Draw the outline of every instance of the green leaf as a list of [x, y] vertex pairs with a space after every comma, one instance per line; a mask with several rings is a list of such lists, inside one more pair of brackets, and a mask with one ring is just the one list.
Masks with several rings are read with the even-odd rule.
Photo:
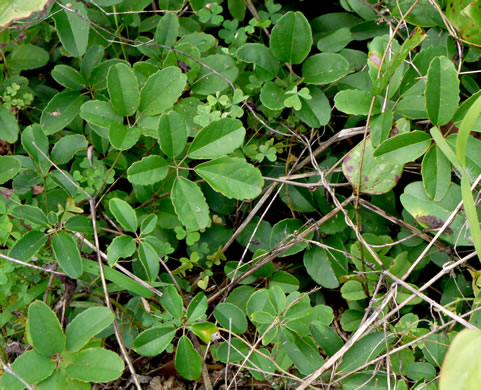
[[433, 145], [424, 156], [421, 169], [423, 184], [427, 195], [432, 199], [436, 201], [439, 201], [445, 197], [451, 183], [451, 166], [448, 160], [437, 145]]
[[224, 118], [211, 123], [200, 131], [193, 140], [188, 153], [189, 157], [195, 159], [211, 159], [223, 156], [233, 151], [242, 145], [245, 135], [245, 129], [242, 124], [242, 122], [236, 119]]
[[87, 21], [83, 20], [81, 16], [88, 19], [87, 10], [84, 4], [79, 2], [73, 2], [70, 9], [76, 12], [76, 13], [62, 9], [53, 14], [56, 30], [63, 47], [70, 56], [75, 57], [81, 57], [86, 51], [88, 44], [90, 28]]
[[335, 82], [349, 73], [350, 69], [349, 63], [342, 55], [333, 53], [320, 53], [309, 57], [302, 65], [302, 75], [306, 84], [312, 84], [321, 85]]
[[23, 19], [29, 17], [33, 13], [41, 11], [49, 4], [48, 0], [38, 0], [34, 1], [30, 0], [6, 0], [2, 2], [2, 8], [0, 8], [0, 27], [7, 27], [11, 23], [15, 21]]
[[201, 340], [207, 344], [213, 341], [213, 337], [212, 336], [220, 330], [217, 326], [210, 322], [196, 322], [198, 323], [194, 323], [190, 329], [194, 334], [198, 336]]
[[378, 332], [372, 332], [359, 340], [345, 353], [342, 361], [338, 369], [343, 372], [348, 372], [361, 366], [365, 363], [375, 358], [386, 350], [387, 345], [391, 342], [394, 337], [394, 335], [390, 333]]
[[[359, 188], [360, 192], [371, 194], [382, 194], [391, 190], [398, 182], [403, 169], [403, 165], [397, 164], [392, 162], [384, 156], [374, 157], [373, 152], [374, 152], [370, 138], [368, 138], [364, 149], [362, 141], [346, 155], [343, 162], [342, 169], [345, 176], [354, 188]], [[359, 176], [359, 170], [361, 158], [363, 158], [362, 169], [360, 179]]]
[[456, 153], [459, 161], [462, 167], [466, 167], [466, 150], [470, 133], [473, 127], [475, 122], [479, 116], [481, 112], [481, 98], [478, 97], [468, 110], [464, 117], [459, 130], [456, 142]]
[[462, 172], [462, 166], [455, 152], [453, 151], [440, 131], [437, 127], [433, 127], [430, 131], [431, 135], [439, 148], [452, 165], [459, 171]]
[[28, 311], [28, 329], [32, 345], [37, 352], [45, 356], [50, 356], [56, 353], [61, 353], [65, 350], [66, 342], [66, 338], [62, 330], [59, 320], [55, 314], [44, 302], [38, 300], [30, 304]]
[[203, 292], [199, 292], [192, 300], [189, 304], [187, 308], [187, 312], [188, 322], [192, 323], [202, 317], [206, 312], [208, 307], [207, 298]]
[[258, 43], [246, 43], [237, 50], [236, 54], [239, 59], [245, 62], [254, 64], [256, 75], [260, 81], [270, 81], [279, 73], [279, 62], [273, 55], [271, 50], [262, 44]]
[[323, 36], [318, 40], [316, 45], [320, 52], [338, 52], [345, 48], [350, 42], [354, 40], [353, 36], [349, 27], [342, 27], [329, 34]]
[[141, 236], [145, 236], [149, 234], [154, 231], [157, 226], [158, 222], [158, 216], [155, 214], [148, 214], [142, 221], [140, 231], [141, 229]]
[[88, 122], [101, 127], [105, 128], [109, 128], [112, 123], [123, 123], [123, 118], [117, 114], [112, 105], [108, 102], [96, 100], [91, 100], [86, 102], [81, 106], [80, 111], [80, 116]]
[[167, 114], [162, 115], [160, 118], [158, 128], [158, 139], [160, 148], [164, 154], [165, 154], [170, 158], [174, 158], [180, 155], [184, 150], [186, 146], [188, 133], [186, 124], [184, 118], [184, 116], [175, 111], [172, 111]]
[[185, 72], [187, 79], [188, 83], [192, 83], [196, 80], [201, 67], [199, 63], [194, 60], [201, 61], [201, 54], [199, 48], [189, 43], [186, 42], [184, 43], [174, 45], [179, 52], [171, 51], [168, 52], [163, 63], [163, 67], [172, 66], [177, 66], [183, 63], [187, 66]]
[[[143, 297], [148, 298], [152, 297], [153, 293], [138, 282], [123, 274], [111, 268], [106, 265], [103, 265], [104, 274], [107, 280], [111, 281], [122, 289], [130, 291], [135, 294], [139, 295]], [[100, 273], [99, 269], [99, 265], [96, 261], [92, 261], [84, 259], [83, 263], [85, 271], [89, 273], [98, 277]]]
[[313, 128], [318, 128], [327, 125], [331, 118], [331, 107], [328, 99], [319, 87], [309, 86], [308, 89], [312, 99], [308, 99], [300, 98], [302, 105], [300, 110], [295, 111], [295, 115], [301, 119], [304, 123]]
[[396, 164], [404, 164], [415, 160], [426, 152], [431, 143], [431, 138], [429, 134], [423, 131], [411, 131], [413, 132], [398, 135], [387, 139], [374, 151], [374, 157], [378, 157], [382, 156]]
[[86, 345], [90, 339], [112, 324], [115, 317], [111, 310], [106, 307], [90, 307], [79, 314], [69, 323], [66, 329], [66, 344], [68, 352], [76, 352]]
[[325, 352], [329, 356], [333, 355], [343, 346], [343, 342], [341, 338], [332, 328], [325, 324], [319, 321], [314, 321], [309, 324], [309, 328], [316, 342]]
[[277, 285], [272, 285], [268, 290], [269, 297], [275, 308], [277, 314], [282, 314], [285, 308], [286, 308], [287, 300], [284, 292], [281, 287]]
[[61, 64], [57, 64], [51, 72], [51, 75], [57, 83], [67, 88], [74, 90], [81, 90], [86, 88], [87, 82], [82, 74], [78, 71], [72, 67]]
[[385, 111], [376, 116], [372, 117], [370, 124], [371, 130], [371, 137], [373, 146], [376, 147], [380, 144], [388, 139], [390, 133], [393, 126], [393, 113], [391, 109], [387, 108]]
[[353, 301], [362, 299], [366, 298], [366, 295], [362, 286], [360, 282], [356, 280], [348, 280], [341, 288], [341, 294], [344, 299], [349, 301]]
[[160, 114], [167, 111], [177, 100], [181, 95], [185, 87], [187, 78], [178, 67], [169, 66], [155, 73], [148, 78], [141, 91], [141, 100], [139, 110], [140, 114], [151, 116]]
[[[224, 90], [229, 87], [229, 84], [223, 79], [206, 67], [201, 67], [197, 80], [192, 86], [192, 91], [198, 94], [203, 95], [215, 94]], [[235, 60], [229, 56], [221, 54], [214, 54], [201, 59], [203, 63], [217, 72], [232, 83], [235, 81], [239, 73]]]
[[124, 361], [114, 352], [101, 348], [90, 348], [79, 352], [73, 353], [69, 356], [72, 362], [66, 369], [67, 375], [71, 378], [86, 382], [105, 383], [118, 379], [122, 374], [124, 370]]
[[172, 204], [179, 219], [188, 231], [197, 231], [206, 227], [209, 223], [209, 209], [203, 194], [198, 185], [182, 177], [177, 177], [174, 182], [171, 193]]
[[14, 177], [20, 172], [21, 166], [20, 162], [14, 157], [10, 156], [0, 156], [0, 184], [3, 184]]
[[148, 242], [144, 241], [144, 242], [140, 243], [138, 250], [139, 259], [141, 262], [150, 281], [154, 281], [157, 277], [159, 272], [160, 267], [159, 256], [153, 247]]
[[[157, 26], [154, 36], [154, 41], [158, 44], [166, 46], [174, 46], [175, 42], [179, 33], [179, 18], [176, 13], [165, 13], [160, 19]], [[168, 52], [168, 49], [163, 49], [164, 54]]]
[[441, 126], [446, 124], [452, 119], [458, 108], [459, 100], [459, 93], [460, 89], [457, 71], [452, 61], [443, 56], [441, 57], [436, 57], [431, 61], [427, 75], [425, 95], [427, 112], [430, 120], [434, 125]]
[[[355, 89], [349, 89], [338, 92], [334, 98], [335, 105], [338, 110], [347, 114], [354, 115], [368, 115], [373, 97], [368, 91], [361, 90]], [[375, 100], [371, 114], [374, 115], [379, 113], [381, 108], [379, 101]]]
[[400, 49], [394, 54], [389, 62], [386, 70], [382, 73], [380, 78], [375, 80], [372, 87], [372, 94], [377, 95], [381, 94], [386, 88], [393, 77], [396, 71], [403, 62], [410, 52], [420, 44], [427, 36], [420, 27], [416, 27], [412, 32], [408, 39], [404, 41], [404, 42]]
[[[461, 200], [461, 188], [452, 182], [445, 197], [439, 201], [434, 201], [427, 197], [422, 182], [412, 182], [405, 187], [404, 192], [400, 197], [401, 204], [417, 221], [427, 228], [440, 228], [448, 218]], [[453, 221], [441, 236], [443, 240], [452, 244], [460, 245], [473, 246], [472, 242], [468, 238], [470, 234], [465, 232], [464, 226], [465, 224], [465, 217], [458, 214]]]
[[27, 152], [39, 166], [42, 172], [42, 173], [46, 174], [51, 164], [48, 159], [43, 156], [41, 152], [47, 156], [48, 156], [49, 152], [49, 142], [47, 138], [39, 124], [34, 124], [23, 129], [21, 136], [21, 141], [22, 145]]
[[251, 320], [253, 323], [262, 324], [271, 324], [275, 321], [275, 317], [269, 313], [265, 312], [255, 312], [250, 316]]
[[[274, 248], [285, 239], [288, 235], [296, 233], [300, 233], [304, 224], [300, 219], [288, 218], [280, 221], [274, 225], [271, 232], [270, 241], [270, 248], [273, 249]], [[289, 256], [297, 253], [303, 250], [307, 247], [307, 242], [299, 242], [291, 247], [279, 256], [282, 257]], [[307, 237], [311, 236], [312, 238], [312, 233]], [[287, 243], [289, 240], [283, 242]]]
[[279, 85], [274, 82], [266, 82], [261, 89], [260, 98], [262, 104], [266, 107], [271, 110], [281, 110], [284, 108], [285, 92]]
[[479, 353], [481, 346], [481, 332], [476, 329], [464, 329], [457, 334], [450, 346], [442, 365], [439, 383], [439, 390], [458, 390], [475, 389], [481, 381], [481, 363]]
[[[294, 276], [287, 272], [283, 271], [278, 271], [273, 274], [271, 278], [270, 283], [271, 288], [275, 286], [280, 287], [285, 294], [290, 293], [299, 289], [300, 284], [298, 279]], [[287, 256], [291, 254], [295, 249], [296, 253], [302, 247], [292, 246], [288, 251], [281, 255], [281, 257]], [[274, 230], [277, 224], [273, 228], [273, 232], [276, 233], [278, 232]], [[312, 235], [308, 235], [308, 239], [310, 239], [309, 236], [312, 237]], [[287, 229], [291, 229], [290, 228], [289, 224], [287, 228]], [[281, 222], [280, 226], [284, 225]]]
[[264, 183], [263, 179], [259, 170], [241, 158], [222, 157], [217, 159], [206, 162], [196, 166], [194, 171], [205, 180], [212, 188], [227, 197], [242, 200], [256, 198], [260, 193]]
[[169, 345], [175, 336], [177, 330], [173, 327], [167, 326], [163, 326], [159, 327], [154, 327], [146, 330], [139, 334], [135, 339], [133, 345], [133, 349], [139, 354], [143, 356], [156, 356], [162, 353]]
[[88, 143], [84, 136], [79, 134], [74, 135], [68, 135], [63, 137], [56, 142], [52, 150], [51, 157], [52, 161], [59, 165], [68, 163], [79, 151], [88, 148]]
[[200, 378], [202, 371], [202, 359], [198, 352], [194, 348], [191, 341], [184, 335], [179, 339], [175, 356], [175, 367], [179, 374], [183, 377], [188, 380], [196, 380]]
[[45, 233], [35, 230], [31, 230], [22, 236], [19, 240], [15, 242], [9, 253], [10, 257], [21, 260], [26, 261], [30, 260], [44, 245], [48, 238]]
[[129, 258], [135, 252], [136, 246], [134, 239], [130, 236], [126, 235], [115, 237], [109, 245], [107, 251], [108, 264], [111, 266], [115, 264], [119, 258]]
[[112, 213], [117, 221], [122, 227], [125, 230], [131, 232], [135, 232], [138, 226], [136, 213], [134, 209], [126, 202], [118, 198], [114, 198], [109, 201], [109, 208]]
[[433, 380], [436, 376], [436, 369], [430, 363], [424, 362], [412, 362], [406, 369], [406, 376], [413, 380], [418, 380], [429, 381]]
[[307, 375], [313, 372], [323, 365], [324, 359], [319, 354], [312, 342], [308, 342], [308, 338], [301, 338], [296, 334], [286, 329], [282, 329], [280, 333], [282, 341], [281, 346], [298, 369], [303, 375]]
[[247, 329], [248, 325], [247, 320], [245, 315], [239, 307], [231, 303], [219, 303], [214, 310], [214, 316], [221, 326], [225, 329], [230, 330], [235, 333], [242, 335]]
[[313, 42], [311, 28], [305, 16], [300, 12], [289, 11], [278, 20], [271, 33], [270, 46], [274, 54], [280, 61], [292, 64], [300, 64], [306, 58], [310, 51]]
[[82, 105], [86, 98], [78, 91], [67, 91], [61, 92], [54, 95], [42, 112], [40, 123], [41, 126], [46, 135], [53, 134], [65, 128], [72, 122], [79, 113]]
[[[16, 359], [11, 366], [12, 370], [19, 376], [28, 383], [32, 385], [41, 381], [50, 376], [55, 371], [56, 365], [55, 361], [51, 360], [49, 356], [45, 356], [40, 354], [34, 350], [30, 350], [25, 352]], [[6, 372], [5, 371], [0, 380], [0, 388], [11, 390], [21, 390], [25, 389], [25, 385], [19, 381], [16, 377]]]
[[111, 122], [109, 129], [109, 135], [108, 133], [109, 140], [113, 147], [118, 150], [127, 150], [133, 147], [137, 142], [140, 136], [140, 130], [137, 128], [128, 128], [122, 124], [117, 122]]
[[[92, 68], [89, 72], [87, 68], [81, 69], [85, 77], [89, 76], [89, 83], [92, 88], [96, 91], [103, 90], [107, 88], [107, 77], [109, 69], [116, 64], [123, 63], [129, 66], [129, 63], [124, 60], [117, 58], [113, 58], [108, 60], [104, 60], [104, 49], [98, 49], [97, 50], [98, 46], [93, 46], [97, 48], [92, 51], [92, 57], [88, 59], [92, 61], [96, 61]], [[87, 53], [86, 58], [87, 60], [87, 55], [90, 53]]]
[[163, 295], [159, 299], [160, 302], [163, 308], [168, 312], [176, 319], [180, 320], [183, 317], [184, 311], [182, 298], [177, 290], [174, 286], [168, 286], [163, 289]]
[[[20, 219], [25, 220], [29, 222], [37, 224], [43, 227], [48, 227], [49, 225], [47, 218], [44, 212], [39, 208], [34, 206], [26, 205], [19, 205], [13, 210], [11, 214], [16, 217]], [[3, 159], [0, 156], [0, 167]]]
[[471, 235], [471, 239], [474, 244], [477, 253], [481, 255], [481, 230], [479, 224], [478, 213], [477, 215], [476, 207], [471, 189], [471, 183], [468, 175], [464, 173], [461, 179], [461, 188], [463, 201], [464, 205], [464, 209], [470, 230]]
[[127, 177], [130, 182], [135, 185], [148, 185], [156, 183], [162, 180], [167, 176], [169, 169], [167, 165], [167, 161], [160, 156], [150, 155], [152, 156], [145, 157], [140, 161], [133, 163], [127, 171], [128, 176]]
[[304, 252], [303, 262], [307, 272], [312, 279], [318, 284], [326, 288], [332, 289], [339, 287], [339, 281], [332, 263], [336, 259], [331, 260], [326, 250], [317, 246], [313, 246], [312, 248]]
[[52, 242], [52, 246], [57, 262], [65, 273], [70, 277], [74, 279], [79, 278], [83, 272], [83, 265], [79, 250], [75, 241], [72, 236], [65, 232], [61, 232], [54, 235]]
[[231, 15], [236, 19], [240, 21], [244, 20], [246, 9], [246, 2], [243, 0], [228, 0], [228, 9]]
[[2, 131], [1, 139], [11, 144], [16, 143], [20, 129], [15, 116], [11, 111], [4, 106], [5, 105], [0, 104], [0, 127]]
[[44, 66], [48, 63], [49, 57], [48, 52], [44, 49], [36, 45], [30, 44], [23, 44], [15, 47], [11, 53], [7, 56], [7, 60], [9, 67], [18, 71], [36, 69]]
[[109, 94], [111, 103], [115, 111], [121, 116], [132, 116], [138, 109], [140, 102], [140, 94], [138, 82], [132, 69], [127, 65], [123, 63], [118, 63], [109, 68], [107, 79], [107, 87]]

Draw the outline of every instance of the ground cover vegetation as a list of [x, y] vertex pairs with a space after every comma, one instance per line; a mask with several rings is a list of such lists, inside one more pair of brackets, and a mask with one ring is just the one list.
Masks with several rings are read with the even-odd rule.
[[481, 1], [415, 0], [345, 0], [328, 2], [267, 0], [116, 0], [52, 1], [4, 0], [0, 6], [0, 337], [1, 389], [179, 388], [215, 389], [256, 388], [291, 389], [477, 389], [481, 381], [480, 336], [481, 238], [478, 188], [481, 177], [481, 93], [478, 74], [481, 60]]

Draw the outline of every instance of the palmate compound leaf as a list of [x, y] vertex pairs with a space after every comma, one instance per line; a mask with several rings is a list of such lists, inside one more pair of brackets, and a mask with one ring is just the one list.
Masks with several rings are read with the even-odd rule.
[[264, 183], [262, 176], [259, 170], [241, 158], [223, 157], [200, 164], [195, 167], [195, 172], [204, 179], [215, 190], [221, 193], [227, 197], [242, 200], [256, 198], [260, 193]]
[[171, 199], [176, 213], [179, 219], [188, 231], [196, 231], [207, 227], [209, 223], [209, 208], [204, 196], [199, 186], [195, 183], [182, 177], [177, 177], [174, 182], [171, 193]]
[[197, 159], [212, 159], [223, 156], [233, 151], [241, 145], [244, 139], [246, 131], [242, 124], [242, 122], [236, 119], [224, 118], [211, 123], [200, 131], [196, 136], [191, 145], [188, 154], [190, 158]]

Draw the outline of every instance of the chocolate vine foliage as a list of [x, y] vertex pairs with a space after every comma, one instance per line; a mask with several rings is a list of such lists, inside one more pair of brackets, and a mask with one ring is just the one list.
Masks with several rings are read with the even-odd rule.
[[89, 389], [93, 386], [153, 388], [173, 375], [188, 388], [203, 385], [205, 389], [263, 386], [268, 388], [417, 389], [475, 389], [480, 384], [480, 270], [481, 232], [477, 204], [481, 162], [481, 96], [479, 72], [481, 57], [481, 0], [344, 0], [328, 2], [253, 0], [110, 0], [56, 1], [4, 0], [0, 6], [0, 265], [1, 389]]

